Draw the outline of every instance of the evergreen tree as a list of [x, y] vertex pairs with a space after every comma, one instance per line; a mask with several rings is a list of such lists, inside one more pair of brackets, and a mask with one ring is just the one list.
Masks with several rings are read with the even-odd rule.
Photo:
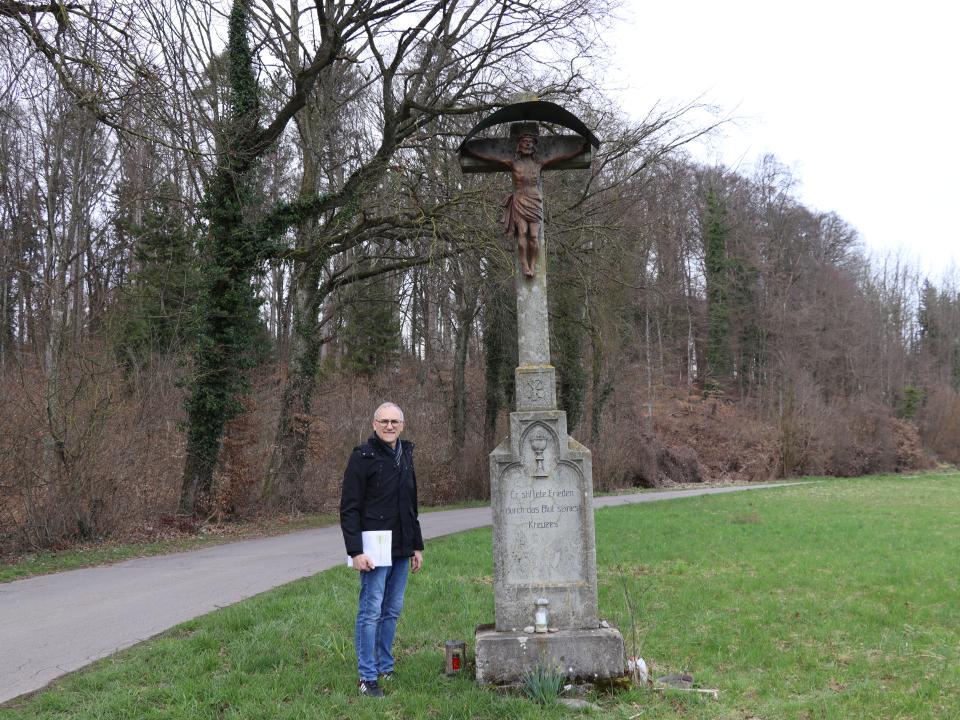
[[936, 288], [925, 278], [919, 300], [918, 317], [919, 333], [921, 344], [931, 349], [935, 353], [939, 333], [937, 325], [937, 314], [938, 294]]
[[556, 258], [550, 268], [552, 272], [549, 294], [552, 307], [550, 322], [551, 332], [551, 359], [557, 371], [557, 382], [558, 406], [566, 410], [568, 431], [572, 433], [577, 427], [583, 415], [587, 377], [584, 349], [586, 337], [586, 325], [584, 315], [584, 288], [575, 273], [579, 262], [558, 242], [556, 252], [551, 254], [551, 259]]
[[730, 331], [737, 337], [736, 358], [735, 366], [741, 398], [746, 397], [759, 382], [766, 361], [764, 345], [765, 335], [759, 323], [756, 287], [759, 272], [749, 254], [744, 252], [742, 247], [727, 243], [727, 279], [729, 291], [729, 319]]
[[152, 355], [176, 352], [190, 337], [190, 308], [197, 300], [198, 284], [194, 248], [194, 233], [185, 220], [176, 186], [165, 182], [150, 200], [139, 227], [127, 227], [122, 230], [129, 233], [134, 244], [135, 268], [120, 300], [120, 319], [116, 340], [116, 348], [122, 362], [129, 367], [146, 363]]
[[721, 381], [729, 372], [730, 364], [729, 329], [729, 268], [727, 260], [727, 244], [728, 230], [725, 204], [712, 188], [707, 192], [704, 231], [707, 312], [707, 341], [705, 351], [706, 369], [704, 379], [704, 391], [715, 392], [719, 390]]
[[[485, 393], [485, 408], [484, 437], [486, 447], [491, 450], [495, 442], [496, 423], [501, 408], [512, 406], [514, 395], [515, 369], [519, 363], [518, 348], [516, 299], [513, 277], [507, 272], [497, 277], [490, 278], [485, 286], [482, 315], [482, 339], [484, 351]], [[502, 269], [493, 263], [493, 275]]]
[[396, 297], [388, 282], [381, 279], [352, 284], [344, 293], [344, 326], [340, 336], [343, 347], [342, 367], [349, 372], [368, 375], [389, 367], [397, 361], [401, 347], [400, 327]]

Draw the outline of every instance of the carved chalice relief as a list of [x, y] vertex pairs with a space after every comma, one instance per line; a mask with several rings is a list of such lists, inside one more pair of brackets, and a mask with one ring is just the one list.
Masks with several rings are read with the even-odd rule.
[[531, 438], [530, 444], [535, 454], [535, 460], [536, 464], [534, 472], [534, 477], [549, 477], [544, 466], [544, 451], [546, 447], [548, 438], [544, 435], [542, 430], [538, 430], [537, 434]]

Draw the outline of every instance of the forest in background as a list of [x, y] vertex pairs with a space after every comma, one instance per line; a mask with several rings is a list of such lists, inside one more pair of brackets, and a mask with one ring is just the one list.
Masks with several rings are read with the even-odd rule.
[[348, 451], [369, 435], [372, 409], [386, 398], [402, 405], [415, 443], [422, 504], [487, 497], [489, 452], [505, 433], [517, 356], [513, 249], [501, 234], [500, 217], [509, 176], [464, 176], [455, 161], [458, 143], [479, 118], [524, 93], [559, 103], [580, 116], [602, 141], [591, 170], [547, 172], [544, 177], [552, 356], [571, 433], [592, 449], [596, 490], [690, 482], [913, 470], [960, 460], [960, 291], [955, 276], [932, 280], [896, 257], [868, 258], [853, 226], [799, 202], [794, 175], [770, 156], [748, 170], [698, 164], [685, 150], [690, 143], [721, 130], [725, 121], [697, 104], [654, 108], [639, 122], [621, 114], [588, 68], [603, 58], [599, 36], [613, 9], [601, 0], [560, 0], [538, 4], [401, 0], [306, 4], [265, 0], [28, 4], [0, 0], [0, 113], [0, 553], [64, 546], [182, 523], [335, 508]]

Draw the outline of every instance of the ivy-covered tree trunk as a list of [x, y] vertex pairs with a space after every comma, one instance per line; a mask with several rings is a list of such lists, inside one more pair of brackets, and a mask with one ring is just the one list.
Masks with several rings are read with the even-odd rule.
[[256, 328], [258, 303], [251, 279], [256, 272], [260, 253], [259, 243], [244, 225], [244, 212], [250, 197], [249, 183], [258, 128], [258, 106], [257, 87], [247, 35], [249, 13], [248, 0], [234, 0], [229, 20], [228, 56], [231, 112], [224, 132], [221, 156], [205, 197], [207, 231], [200, 244], [200, 270], [202, 294], [198, 303], [198, 335], [193, 352], [193, 373], [186, 402], [188, 421], [186, 457], [180, 497], [180, 512], [192, 515], [202, 510], [212, 488], [212, 480], [226, 422], [241, 411], [240, 396], [245, 387], [244, 369], [248, 362], [251, 339]]

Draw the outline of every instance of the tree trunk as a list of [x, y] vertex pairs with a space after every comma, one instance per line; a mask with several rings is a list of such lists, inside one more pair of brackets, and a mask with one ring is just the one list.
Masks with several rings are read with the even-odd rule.
[[463, 277], [464, 286], [458, 299], [461, 305], [458, 311], [458, 322], [455, 334], [455, 346], [452, 383], [453, 389], [452, 433], [454, 446], [458, 451], [463, 449], [465, 444], [466, 422], [466, 392], [465, 371], [472, 325], [476, 311], [478, 299], [477, 293], [467, 286], [468, 281]]
[[314, 392], [321, 345], [317, 336], [318, 291], [320, 264], [296, 262], [293, 276], [293, 324], [290, 345], [290, 363], [282, 394], [280, 411], [268, 476], [263, 489], [263, 496], [274, 505], [289, 507], [301, 507], [304, 498], [303, 473], [311, 429], [312, 397]]
[[[287, 375], [282, 392], [280, 411], [268, 473], [262, 491], [262, 496], [273, 505], [289, 508], [301, 508], [304, 498], [303, 472], [311, 429], [312, 397], [316, 387], [316, 378], [321, 346], [318, 335], [319, 288], [323, 265], [321, 259], [294, 260], [289, 289], [292, 312], [292, 326], [289, 341], [289, 359]], [[317, 129], [309, 111], [298, 115], [295, 120], [300, 140], [300, 151], [303, 168], [299, 192], [300, 199], [308, 200], [316, 194], [319, 184], [320, 169], [313, 145]], [[309, 219], [298, 224], [295, 231], [297, 251], [311, 250], [316, 244], [319, 220]], [[298, 47], [290, 47], [291, 61], [298, 62]]]
[[202, 319], [193, 354], [194, 372], [186, 405], [188, 420], [188, 437], [179, 509], [181, 513], [194, 515], [201, 511], [212, 490], [213, 476], [226, 423], [241, 411], [240, 395], [245, 389], [244, 368], [251, 338], [257, 323], [258, 301], [250, 279], [258, 269], [260, 246], [244, 232], [244, 213], [250, 199], [250, 180], [257, 129], [258, 99], [250, 49], [246, 36], [249, 19], [249, 5], [243, 0], [235, 0], [230, 14], [228, 56], [230, 61], [231, 115], [225, 130], [225, 148], [206, 192], [205, 202], [208, 225], [202, 248], [200, 268], [203, 286], [200, 311]]
[[495, 435], [499, 412], [505, 404], [509, 405], [512, 385], [509, 380], [517, 363], [516, 330], [516, 304], [507, 285], [512, 286], [512, 278], [508, 274], [505, 281], [486, 281], [483, 321], [483, 342], [485, 366], [485, 398], [484, 443], [487, 451], [493, 450], [496, 440]]

